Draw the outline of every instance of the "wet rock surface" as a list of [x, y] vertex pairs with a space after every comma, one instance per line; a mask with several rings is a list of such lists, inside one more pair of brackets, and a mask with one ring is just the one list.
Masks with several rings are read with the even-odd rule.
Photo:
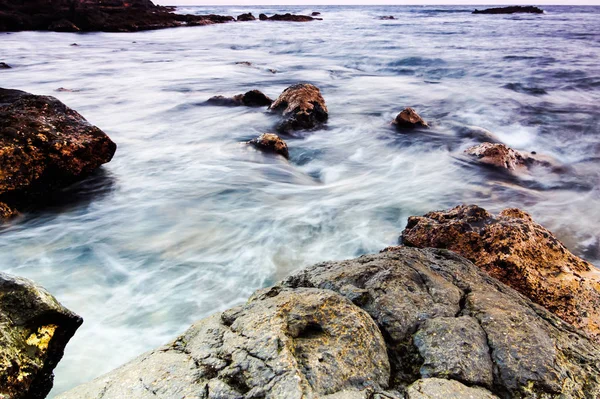
[[285, 89], [281, 95], [271, 104], [270, 109], [282, 115], [282, 120], [277, 127], [277, 131], [281, 133], [288, 133], [292, 131], [314, 129], [327, 121], [328, 117], [328, 111], [324, 100], [319, 89], [315, 86], [311, 84], [296, 84]]
[[288, 13], [284, 14], [276, 14], [268, 18], [265, 14], [261, 14], [260, 20], [267, 21], [265, 20], [274, 21], [278, 21], [301, 22], [308, 22], [317, 19], [310, 16], [302, 15], [298, 15]]
[[213, 105], [226, 106], [237, 106], [260, 107], [266, 107], [270, 106], [274, 101], [258, 90], [253, 90], [247, 92], [243, 94], [239, 94], [232, 97], [226, 97], [221, 95], [212, 97], [208, 100], [207, 99], [207, 104]]
[[473, 14], [507, 14], [522, 13], [526, 13], [543, 14], [544, 12], [543, 10], [537, 7], [531, 6], [510, 6], [508, 7], [502, 7], [492, 8], [481, 10], [477, 10], [473, 11]]
[[285, 141], [275, 134], [270, 133], [266, 133], [250, 141], [247, 143], [264, 152], [278, 154], [283, 156], [284, 158], [289, 159], [289, 154], [288, 147]]
[[409, 107], [405, 109], [397, 115], [392, 124], [401, 129], [411, 129], [420, 127], [425, 128], [429, 126], [420, 116], [414, 109]]
[[257, 291], [246, 304], [202, 320], [172, 343], [142, 356], [112, 372], [58, 397], [62, 399], [79, 398], [248, 398], [381, 398], [458, 398], [593, 398], [600, 394], [600, 348], [570, 325], [485, 273], [469, 261], [447, 250], [394, 247], [382, 253], [346, 261], [321, 263], [298, 272], [272, 288]]
[[4, 62], [0, 62], [0, 69], [11, 69], [12, 67]]
[[469, 155], [484, 164], [513, 171], [525, 170], [530, 167], [535, 166], [539, 166], [550, 167], [554, 166], [551, 162], [539, 159], [532, 155], [515, 150], [501, 143], [495, 143], [486, 142], [470, 147], [465, 150], [465, 154]]
[[58, 303], [54, 297], [41, 287], [28, 280], [0, 273], [0, 397], [15, 399], [41, 399], [46, 397], [53, 385], [53, 370], [62, 357], [65, 346], [81, 324], [82, 319]]
[[30, 205], [43, 204], [48, 194], [61, 189], [85, 177], [111, 159], [117, 147], [105, 133], [85, 120], [82, 116], [55, 98], [48, 96], [39, 96], [20, 91], [0, 88], [0, 186], [0, 201], [19, 210]]
[[401, 240], [406, 245], [423, 248], [428, 247], [445, 248], [453, 251], [469, 259], [486, 272], [515, 289], [569, 323], [581, 329], [596, 341], [600, 340], [600, 274], [593, 265], [574, 255], [549, 231], [533, 221], [530, 215], [517, 209], [506, 209], [496, 216], [474, 205], [457, 207], [447, 211], [432, 212], [420, 217], [410, 217], [406, 228], [402, 233]]
[[253, 15], [252, 13], [244, 13], [246, 14], [242, 14], [237, 17], [237, 21], [255, 21], [256, 19]]
[[157, 29], [173, 27], [203, 25], [233, 21], [234, 17], [213, 15], [186, 15], [173, 13], [173, 8], [157, 6], [148, 0], [113, 0], [100, 2], [91, 0], [58, 0], [50, 2], [41, 0], [18, 2], [7, 0], [0, 0], [0, 31], [47, 30], [62, 32], [95, 31], [126, 32]]

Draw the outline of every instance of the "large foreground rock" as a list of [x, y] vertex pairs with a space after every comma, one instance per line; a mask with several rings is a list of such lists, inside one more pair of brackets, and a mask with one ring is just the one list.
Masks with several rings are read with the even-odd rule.
[[82, 116], [55, 98], [47, 96], [39, 96], [20, 91], [0, 88], [0, 202], [17, 209], [46, 201], [47, 194], [66, 186], [84, 177], [105, 163], [110, 161], [117, 147], [105, 133], [85, 120]]
[[81, 324], [82, 319], [58, 303], [54, 297], [41, 287], [28, 280], [0, 273], [0, 398], [13, 399], [41, 399], [46, 397], [53, 385], [53, 370], [62, 357], [65, 346]]
[[600, 347], [543, 308], [486, 274], [466, 259], [446, 250], [397, 247], [381, 254], [365, 256], [352, 260], [319, 264], [295, 274], [272, 288], [258, 291], [246, 304], [201, 321], [172, 343], [143, 355], [118, 369], [59, 397], [63, 399], [170, 398], [361, 399], [392, 399], [591, 398], [600, 396]]
[[328, 111], [324, 100], [319, 89], [315, 86], [311, 84], [296, 84], [285, 89], [279, 97], [271, 104], [270, 109], [275, 112], [281, 113], [283, 118], [276, 129], [281, 133], [286, 133], [297, 130], [312, 129], [327, 121], [328, 117]]
[[531, 216], [517, 209], [506, 209], [496, 216], [475, 205], [457, 207], [447, 211], [432, 212], [420, 217], [410, 217], [401, 238], [405, 245], [424, 248], [425, 247], [447, 248], [467, 258], [491, 275], [525, 295], [561, 318], [586, 332], [597, 341], [600, 340], [600, 273], [593, 265], [574, 255], [548, 230], [532, 220]]

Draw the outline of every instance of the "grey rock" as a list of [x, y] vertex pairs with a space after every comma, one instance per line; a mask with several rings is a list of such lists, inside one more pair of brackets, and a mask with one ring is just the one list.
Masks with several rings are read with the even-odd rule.
[[82, 322], [81, 318], [64, 307], [50, 294], [46, 290], [29, 280], [0, 273], [0, 399], [41, 399], [46, 397], [53, 384], [53, 371], [63, 355], [64, 348]]
[[497, 399], [499, 398], [488, 391], [484, 389], [476, 387], [468, 387], [456, 381], [436, 378], [430, 378], [417, 381], [408, 388], [406, 398], [409, 399], [492, 399]]

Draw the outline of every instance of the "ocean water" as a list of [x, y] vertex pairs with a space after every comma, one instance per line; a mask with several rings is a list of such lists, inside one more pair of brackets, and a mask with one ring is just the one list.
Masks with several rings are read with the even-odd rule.
[[[309, 23], [250, 22], [122, 34], [25, 32], [0, 35], [0, 59], [14, 67], [0, 72], [0, 85], [57, 97], [103, 129], [119, 145], [114, 159], [95, 175], [68, 190], [49, 209], [25, 215], [0, 230], [0, 270], [35, 279], [85, 320], [56, 370], [55, 394], [101, 375], [141, 353], [171, 340], [196, 320], [244, 301], [255, 289], [267, 286], [293, 271], [320, 261], [350, 258], [395, 244], [409, 216], [472, 202], [494, 212], [516, 205], [554, 232], [573, 252], [600, 267], [600, 7], [547, 7], [545, 15], [470, 15], [471, 7], [275, 7], [181, 8], [179, 12], [229, 14], [321, 11], [323, 20]], [[203, 102], [215, 94], [232, 95], [258, 88], [274, 99], [290, 84], [308, 81], [320, 87], [331, 114], [326, 127], [288, 140], [291, 161], [261, 153], [241, 143], [273, 128], [278, 118], [261, 109], [205, 106]], [[487, 133], [514, 148], [549, 156], [565, 168], [558, 174], [540, 168], [518, 178], [478, 166], [460, 154]], [[414, 107], [433, 127], [427, 132], [400, 134], [388, 124], [406, 106]], [[382, 15], [394, 15], [398, 20], [380, 21]], [[55, 91], [62, 86], [74, 92]]]

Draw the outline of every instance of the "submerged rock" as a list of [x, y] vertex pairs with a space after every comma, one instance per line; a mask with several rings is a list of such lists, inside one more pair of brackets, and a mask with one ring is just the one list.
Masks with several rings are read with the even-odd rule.
[[511, 6], [505, 7], [492, 8], [481, 10], [477, 10], [473, 11], [473, 14], [503, 14], [526, 13], [530, 13], [541, 14], [545, 12], [541, 9], [533, 6]]
[[105, 133], [85, 120], [82, 116], [55, 98], [48, 96], [38, 96], [21, 91], [0, 88], [0, 166], [0, 201], [18, 209], [26, 205], [43, 203], [49, 193], [56, 191], [81, 179], [112, 159], [116, 146]]
[[53, 371], [63, 355], [64, 348], [82, 322], [81, 318], [62, 306], [54, 297], [41, 287], [28, 280], [0, 273], [0, 398], [15, 399], [44, 399], [53, 386]]
[[464, 153], [475, 158], [480, 162], [495, 167], [507, 169], [513, 171], [525, 170], [529, 167], [534, 166], [539, 166], [550, 167], [557, 166], [546, 160], [542, 160], [525, 153], [513, 149], [503, 144], [499, 143], [486, 142], [470, 147]]
[[328, 111], [325, 102], [318, 88], [311, 84], [297, 84], [286, 88], [270, 107], [272, 111], [282, 113], [283, 119], [277, 127], [278, 132], [285, 133], [297, 130], [306, 129], [312, 129], [327, 121], [328, 117]]
[[392, 123], [398, 128], [410, 129], [420, 127], [428, 127], [428, 125], [417, 113], [414, 109], [409, 107], [405, 109], [400, 113], [396, 117]]
[[143, 355], [114, 371], [58, 397], [62, 399], [137, 398], [178, 399], [184, 397], [232, 399], [243, 398], [289, 399], [294, 398], [361, 399], [378, 398], [411, 399], [572, 398], [592, 398], [600, 395], [600, 347], [547, 311], [485, 273], [466, 259], [446, 250], [397, 247], [376, 255], [370, 255], [347, 261], [322, 263], [296, 273], [274, 287], [257, 291], [246, 304], [202, 320], [172, 343]]
[[242, 106], [257, 107], [270, 106], [273, 100], [258, 90], [252, 90], [243, 94], [239, 94], [234, 96], [230, 98], [222, 96], [221, 95], [212, 97], [206, 102], [213, 105], [228, 106]]
[[252, 145], [262, 151], [267, 152], [273, 153], [281, 155], [287, 159], [289, 159], [289, 154], [288, 147], [285, 141], [275, 134], [269, 133], [265, 133], [258, 137], [249, 141], [248, 144]]
[[462, 205], [447, 211], [431, 212], [421, 217], [410, 217], [406, 229], [402, 232], [401, 239], [405, 245], [423, 248], [428, 247], [445, 248], [453, 251], [469, 259], [492, 276], [515, 289], [552, 312], [565, 321], [583, 330], [595, 340], [600, 342], [600, 274], [593, 265], [574, 255], [549, 231], [532, 220], [531, 216], [517, 209], [506, 209], [496, 216], [475, 205], [466, 206]]
[[246, 14], [242, 14], [237, 17], [237, 21], [255, 21], [256, 19], [253, 15], [252, 13], [244, 13]]

